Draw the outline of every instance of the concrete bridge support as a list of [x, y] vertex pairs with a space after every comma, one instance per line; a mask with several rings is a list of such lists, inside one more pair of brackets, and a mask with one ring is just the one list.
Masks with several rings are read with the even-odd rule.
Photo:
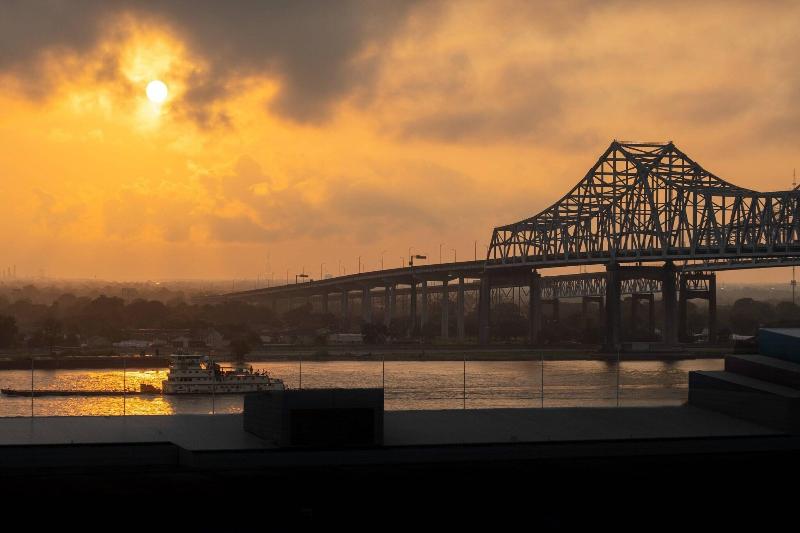
[[540, 338], [542, 320], [541, 283], [541, 275], [535, 271], [531, 273], [529, 283], [529, 308], [528, 312], [529, 324], [529, 344], [534, 345], [539, 344]]
[[341, 325], [343, 331], [348, 331], [350, 326], [349, 319], [349, 295], [347, 290], [343, 289], [340, 295], [340, 303]]
[[397, 311], [397, 285], [393, 284], [391, 287], [391, 293], [389, 305], [390, 322], [398, 316]]
[[620, 348], [621, 336], [621, 279], [619, 265], [612, 263], [607, 266], [606, 295], [606, 309], [605, 313], [606, 327], [606, 334], [604, 350], [608, 351], [615, 351]]
[[392, 318], [394, 313], [393, 296], [393, 285], [386, 285], [384, 289], [384, 324], [387, 328], [390, 326]]
[[673, 263], [669, 262], [663, 266], [662, 281], [662, 297], [664, 309], [664, 317], [663, 340], [667, 345], [674, 345], [678, 343], [677, 312], [678, 308], [676, 298], [677, 289], [676, 286], [676, 271]]
[[368, 324], [372, 322], [372, 299], [370, 287], [363, 287], [362, 290], [361, 304], [362, 310], [362, 323]]
[[329, 311], [329, 304], [328, 306], [329, 301], [328, 294], [329, 293], [325, 292], [321, 294], [321, 312], [326, 315]]
[[464, 320], [465, 308], [464, 310], [465, 302], [464, 277], [460, 277], [458, 287], [456, 307], [457, 336], [458, 342], [463, 342], [465, 339], [465, 324]]
[[479, 310], [478, 314], [479, 324], [479, 345], [488, 345], [491, 337], [490, 326], [491, 298], [491, 279], [489, 274], [484, 274], [481, 278], [480, 282], [479, 297]]
[[427, 280], [421, 281], [420, 318], [420, 335], [422, 335], [428, 320], [428, 299]]
[[416, 281], [412, 280], [410, 285], [409, 308], [409, 328], [408, 337], [414, 337], [417, 333], [417, 292]]
[[708, 316], [708, 330], [709, 328], [708, 342], [712, 344], [716, 344], [718, 340], [717, 323], [717, 309], [716, 286], [716, 274], [711, 272], [709, 280], [709, 288], [708, 303], [709, 307]]
[[706, 273], [686, 273], [680, 276], [679, 307], [678, 313], [679, 335], [682, 340], [689, 341], [688, 324], [688, 299], [704, 299], [708, 301], [708, 320], [707, 325], [709, 342], [715, 343], [717, 339], [716, 278], [714, 272]]
[[449, 297], [448, 280], [444, 279], [441, 290], [441, 337], [444, 341], [449, 339]]

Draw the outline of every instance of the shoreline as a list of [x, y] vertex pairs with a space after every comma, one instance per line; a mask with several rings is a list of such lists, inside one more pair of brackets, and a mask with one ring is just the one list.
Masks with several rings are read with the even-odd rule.
[[[668, 351], [635, 351], [615, 353], [600, 352], [597, 346], [574, 348], [487, 347], [467, 346], [430, 346], [405, 346], [312, 347], [306, 348], [284, 347], [277, 349], [254, 352], [246, 356], [246, 362], [329, 361], [530, 361], [616, 361], [618, 357], [623, 361], [675, 361], [697, 359], [720, 359], [733, 351], [730, 347], [694, 347]], [[120, 369], [124, 367], [131, 369], [166, 368], [169, 364], [169, 356], [111, 355], [81, 356], [33, 356], [34, 360], [31, 365], [31, 356], [21, 356], [0, 358], [0, 370], [30, 370], [32, 365], [35, 370], [82, 369]], [[228, 354], [215, 356], [216, 360], [226, 362], [232, 359]]]

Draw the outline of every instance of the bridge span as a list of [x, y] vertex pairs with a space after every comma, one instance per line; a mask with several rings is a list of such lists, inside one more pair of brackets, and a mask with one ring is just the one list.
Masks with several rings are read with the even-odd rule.
[[[552, 315], [558, 318], [558, 302], [565, 298], [582, 298], [584, 315], [591, 304], [597, 302], [604, 327], [606, 348], [615, 349], [621, 345], [621, 295], [629, 295], [634, 306], [644, 299], [649, 305], [649, 328], [655, 338], [654, 311], [656, 294], [660, 294], [663, 311], [661, 342], [674, 346], [686, 333], [687, 300], [701, 297], [709, 302], [709, 339], [716, 339], [716, 271], [800, 265], [800, 191], [759, 192], [735, 186], [702, 168], [670, 142], [655, 144], [614, 141], [585, 175], [563, 198], [531, 218], [495, 228], [485, 260], [424, 265], [417, 265], [227, 294], [217, 298], [269, 302], [277, 308], [282, 300], [290, 308], [294, 302], [316, 302], [322, 311], [328, 312], [330, 295], [338, 295], [338, 310], [344, 329], [351, 326], [350, 316], [353, 294], [360, 302], [362, 322], [372, 322], [374, 299], [381, 301], [382, 319], [387, 326], [398, 317], [397, 297], [407, 299], [408, 336], [416, 336], [426, 328], [430, 295], [449, 305], [440, 305], [442, 339], [450, 339], [450, 312], [454, 310], [456, 339], [465, 340], [465, 308], [468, 293], [477, 308], [479, 343], [488, 344], [491, 340], [492, 309], [508, 290], [518, 289], [518, 304], [528, 319], [528, 339], [533, 345], [540, 341], [544, 305], [552, 305]], [[547, 268], [591, 265], [603, 267], [603, 272], [550, 276], [541, 275]]]

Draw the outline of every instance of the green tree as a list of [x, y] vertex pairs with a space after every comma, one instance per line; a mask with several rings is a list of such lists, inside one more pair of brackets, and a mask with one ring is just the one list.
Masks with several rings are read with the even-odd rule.
[[43, 322], [40, 329], [42, 337], [52, 356], [55, 344], [59, 339], [61, 334], [62, 328], [61, 322], [53, 317], [47, 317]]
[[365, 344], [384, 344], [389, 333], [388, 328], [383, 324], [362, 323], [361, 327], [361, 331]]
[[730, 315], [730, 320], [733, 331], [738, 334], [750, 335], [754, 335], [760, 326], [772, 320], [774, 316], [774, 310], [769, 303], [756, 301], [751, 298], [742, 298], [734, 302]]
[[0, 348], [9, 348], [15, 345], [18, 330], [16, 320], [13, 316], [6, 316], [2, 315], [0, 318]]
[[247, 354], [251, 352], [251, 347], [247, 340], [243, 338], [239, 338], [231, 341], [230, 346], [231, 352], [236, 362], [243, 363]]

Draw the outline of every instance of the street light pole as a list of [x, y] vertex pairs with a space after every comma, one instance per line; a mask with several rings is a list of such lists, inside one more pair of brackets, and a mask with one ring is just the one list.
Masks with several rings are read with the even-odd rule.
[[454, 254], [454, 261], [452, 262], [456, 263], [457, 261], [457, 252], [455, 248], [452, 249], [452, 250]]
[[442, 261], [442, 248], [444, 243], [440, 243], [439, 246], [439, 262], [441, 265]]

